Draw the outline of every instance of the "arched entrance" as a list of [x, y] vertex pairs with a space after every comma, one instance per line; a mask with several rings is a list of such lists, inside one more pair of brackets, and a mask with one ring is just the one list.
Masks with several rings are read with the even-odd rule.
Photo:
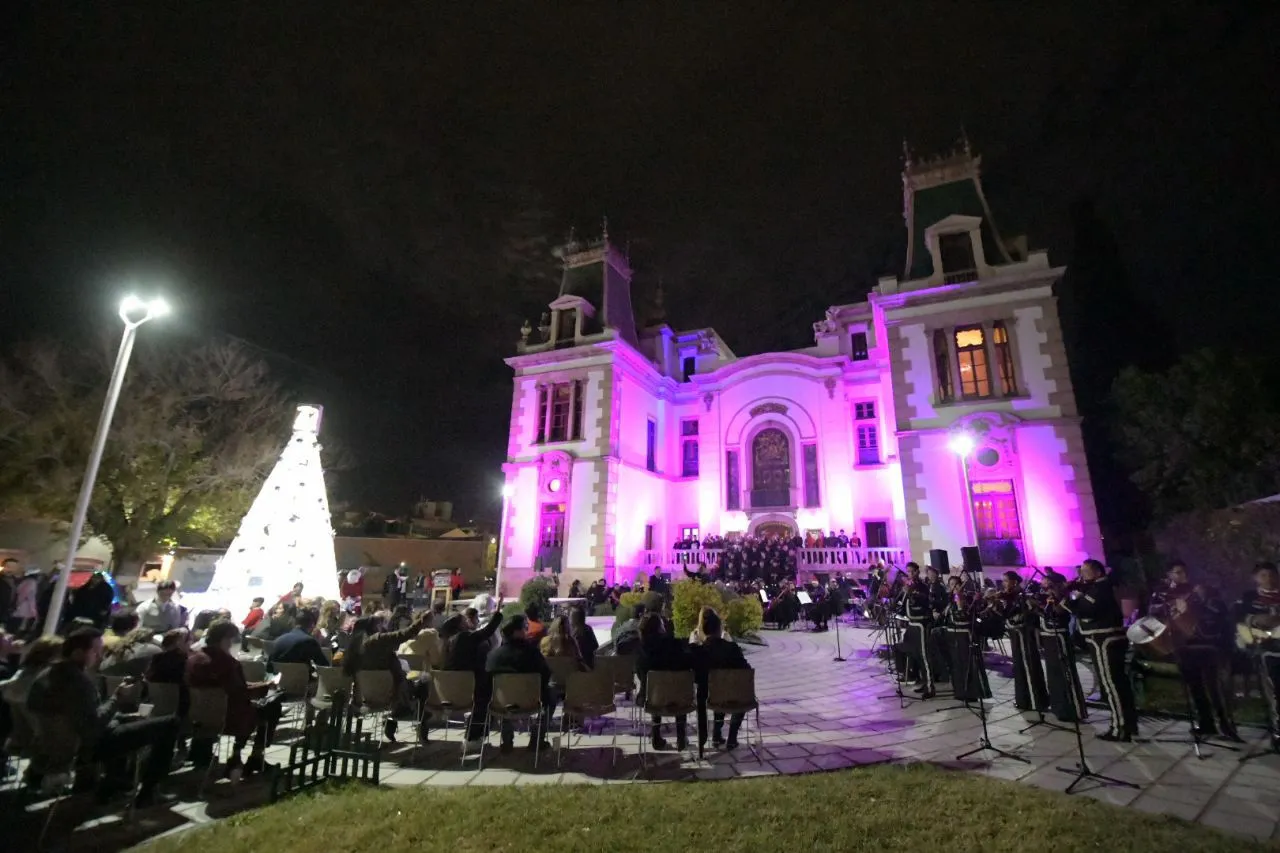
[[781, 429], [776, 427], [768, 427], [756, 434], [752, 441], [752, 480], [751, 503], [752, 508], [791, 506], [791, 453], [789, 436]]
[[759, 522], [752, 530], [752, 535], [761, 538], [776, 537], [784, 539], [790, 539], [795, 535], [796, 527], [792, 522], [776, 519], [767, 519]]

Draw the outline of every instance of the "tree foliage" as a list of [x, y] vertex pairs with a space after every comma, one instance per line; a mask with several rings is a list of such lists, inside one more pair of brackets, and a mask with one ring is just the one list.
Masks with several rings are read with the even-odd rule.
[[1249, 504], [1217, 510], [1185, 513], [1177, 516], [1155, 532], [1155, 541], [1161, 553], [1169, 560], [1183, 560], [1194, 569], [1202, 581], [1212, 586], [1230, 600], [1243, 590], [1252, 586], [1252, 571], [1256, 563], [1263, 560], [1280, 561], [1280, 501]]
[[1260, 368], [1244, 359], [1203, 350], [1187, 355], [1166, 372], [1146, 372], [1127, 367], [1113, 384], [1114, 427], [1121, 454], [1130, 467], [1132, 481], [1150, 500], [1156, 515], [1164, 519], [1181, 512], [1219, 509], [1280, 492], [1280, 410]]
[[[163, 543], [218, 544], [228, 541], [278, 456], [293, 413], [292, 403], [269, 375], [266, 366], [239, 343], [220, 343], [191, 347], [168, 344], [139, 345], [134, 354], [109, 435], [87, 517], [88, 530], [112, 544], [115, 566], [138, 560]], [[62, 520], [72, 516], [113, 363], [111, 345], [75, 349], [45, 342], [20, 348], [0, 366], [0, 513]]]

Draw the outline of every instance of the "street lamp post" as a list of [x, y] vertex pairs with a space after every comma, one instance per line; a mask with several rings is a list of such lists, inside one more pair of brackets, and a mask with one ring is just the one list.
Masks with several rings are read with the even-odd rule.
[[89, 504], [104, 450], [105, 444], [139, 327], [151, 319], [168, 314], [170, 309], [164, 299], [156, 298], [148, 302], [130, 294], [122, 300], [118, 313], [125, 326], [124, 333], [113, 369], [107, 393], [72, 520], [68, 544], [68, 555], [55, 586], [45, 623], [45, 634], [56, 634], [69, 582], [85, 521]]
[[972, 499], [968, 468], [968, 459], [975, 446], [975, 442], [972, 436], [967, 433], [956, 433], [948, 443], [949, 449], [961, 459], [962, 467], [966, 525], [966, 532], [976, 545], [975, 525], [973, 515]]
[[504, 549], [507, 543], [507, 527], [510, 499], [514, 491], [513, 486], [509, 483], [504, 483], [501, 489], [502, 503], [501, 519], [496, 553], [495, 582], [494, 594], [501, 597], [502, 593], [502, 571], [505, 561]]

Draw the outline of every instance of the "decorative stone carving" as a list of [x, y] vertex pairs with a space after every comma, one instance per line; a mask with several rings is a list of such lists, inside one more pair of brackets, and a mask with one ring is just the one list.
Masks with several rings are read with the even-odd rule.
[[761, 404], [751, 409], [749, 413], [750, 417], [756, 417], [763, 414], [785, 414], [789, 408], [786, 405], [774, 402], [770, 402]]
[[835, 334], [838, 328], [835, 321], [830, 319], [826, 319], [812, 323], [815, 339]]
[[565, 451], [549, 451], [541, 456], [538, 461], [540, 490], [543, 495], [567, 501], [572, 471], [572, 457]]
[[833, 377], [828, 377], [824, 382], [824, 386], [827, 390], [830, 399], [834, 399], [835, 390], [837, 386], [837, 380]]
[[703, 400], [706, 412], [710, 412], [714, 400], [714, 395], [710, 392], [704, 393]]
[[529, 336], [532, 332], [532, 328], [528, 320], [525, 319], [520, 329], [520, 344], [527, 344]]

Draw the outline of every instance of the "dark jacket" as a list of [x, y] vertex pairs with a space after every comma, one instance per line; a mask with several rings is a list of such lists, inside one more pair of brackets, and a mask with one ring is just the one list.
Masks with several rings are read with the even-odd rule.
[[27, 708], [32, 714], [67, 717], [80, 734], [83, 747], [91, 749], [106, 731], [115, 713], [116, 705], [114, 696], [102, 701], [94, 680], [81, 668], [69, 661], [61, 661], [46, 668], [35, 680], [28, 695]]
[[1117, 633], [1123, 631], [1124, 617], [1110, 577], [1103, 577], [1093, 582], [1083, 584], [1079, 598], [1065, 600], [1062, 604], [1078, 619], [1081, 633], [1085, 635]]
[[227, 711], [224, 733], [246, 738], [254, 732], [257, 721], [257, 711], [253, 703], [252, 696], [239, 661], [219, 648], [207, 648], [190, 653], [187, 663], [187, 683], [190, 688], [221, 688], [227, 695]]
[[268, 658], [268, 663], [310, 663], [320, 667], [329, 667], [329, 661], [324, 655], [319, 643], [311, 634], [298, 628], [297, 627], [275, 640]]
[[343, 669], [345, 674], [353, 676], [360, 671], [390, 671], [394, 681], [398, 684], [405, 680], [405, 673], [397, 656], [397, 651], [403, 643], [416, 636], [426, 625], [430, 617], [429, 612], [417, 621], [401, 630], [366, 635], [357, 649], [354, 644], [349, 644], [343, 658]]
[[751, 669], [740, 647], [737, 643], [718, 637], [710, 637], [698, 645], [690, 647], [697, 686], [697, 695], [700, 703], [705, 703], [707, 694], [709, 672], [714, 669]]
[[499, 612], [495, 612], [484, 627], [473, 631], [462, 631], [450, 639], [447, 644], [444, 669], [452, 671], [470, 671], [476, 674], [478, 686], [486, 673], [486, 661], [488, 644], [501, 623], [503, 615]]
[[490, 652], [486, 661], [486, 671], [489, 676], [513, 673], [536, 673], [540, 675], [542, 691], [544, 702], [548, 702], [551, 671], [536, 642], [529, 640], [504, 642]]
[[185, 681], [188, 654], [176, 648], [171, 648], [151, 657], [146, 674], [146, 681], [153, 683], [177, 684], [179, 689], [178, 717], [185, 718], [189, 710], [189, 689]]
[[641, 643], [636, 662], [636, 672], [640, 686], [640, 696], [645, 696], [647, 688], [647, 676], [650, 671], [680, 671], [693, 669], [693, 659], [690, 653], [688, 644], [668, 634], [663, 634]]
[[594, 631], [588, 624], [574, 630], [573, 637], [577, 645], [583, 663], [589, 668], [593, 668], [596, 654], [599, 644]]

